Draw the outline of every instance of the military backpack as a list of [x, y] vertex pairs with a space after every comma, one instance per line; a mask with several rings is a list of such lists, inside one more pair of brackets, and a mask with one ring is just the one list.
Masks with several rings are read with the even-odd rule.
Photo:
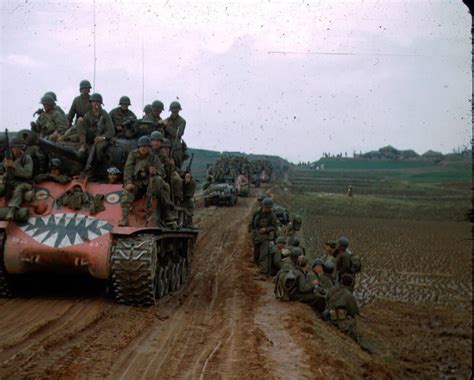
[[350, 272], [353, 274], [360, 273], [361, 271], [362, 265], [360, 257], [356, 255], [352, 254], [350, 256]]

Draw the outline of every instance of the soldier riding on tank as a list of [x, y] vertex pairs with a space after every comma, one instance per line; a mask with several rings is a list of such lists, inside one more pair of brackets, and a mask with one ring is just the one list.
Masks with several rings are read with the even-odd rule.
[[186, 154], [186, 145], [182, 139], [185, 131], [186, 125], [185, 119], [180, 116], [179, 113], [182, 109], [180, 103], [176, 101], [172, 101], [169, 107], [171, 114], [164, 122], [165, 128], [164, 127], [166, 137], [169, 138], [172, 144], [172, 157], [175, 161], [176, 166], [180, 168], [187, 157]]
[[128, 108], [131, 104], [129, 96], [122, 96], [119, 101], [119, 107], [115, 108], [110, 112], [110, 116], [115, 127], [116, 137], [122, 138], [126, 138], [130, 139], [135, 137], [136, 133], [136, 126], [137, 116]]
[[64, 114], [56, 108], [56, 104], [54, 98], [50, 95], [46, 94], [41, 99], [41, 103], [44, 108], [44, 112], [41, 113], [36, 121], [31, 123], [32, 130], [37, 133], [42, 137], [44, 137], [52, 141], [56, 141], [67, 129], [67, 121]]
[[1, 165], [0, 170], [3, 174], [0, 178], [0, 196], [11, 195], [10, 201], [8, 203], [8, 212], [5, 218], [7, 220], [14, 220], [16, 212], [18, 211], [23, 201], [28, 200], [27, 192], [28, 193], [32, 191], [31, 181], [33, 176], [33, 162], [30, 156], [25, 154], [24, 153], [25, 146], [17, 139], [12, 139], [10, 143], [11, 151], [11, 157], [6, 157]]
[[103, 161], [105, 151], [111, 142], [111, 140], [115, 135], [115, 131], [110, 116], [102, 107], [103, 102], [101, 94], [93, 93], [90, 98], [92, 108], [77, 125], [81, 147], [80, 146], [79, 151], [82, 152], [94, 150], [93, 154], [98, 161]]

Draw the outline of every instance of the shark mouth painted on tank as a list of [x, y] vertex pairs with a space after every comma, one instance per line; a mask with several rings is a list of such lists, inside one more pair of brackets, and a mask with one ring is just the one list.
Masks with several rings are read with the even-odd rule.
[[51, 247], [63, 248], [83, 243], [97, 238], [108, 233], [112, 230], [112, 225], [105, 221], [81, 214], [71, 213], [59, 213], [46, 216], [30, 218], [27, 223], [19, 228], [36, 241]]

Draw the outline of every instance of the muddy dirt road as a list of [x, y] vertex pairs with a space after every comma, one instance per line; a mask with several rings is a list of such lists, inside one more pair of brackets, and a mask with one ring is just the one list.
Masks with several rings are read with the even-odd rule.
[[150, 379], [191, 378], [195, 379], [238, 378], [306, 378], [325, 377], [317, 365], [309, 366], [309, 356], [294, 338], [284, 322], [289, 306], [273, 300], [271, 281], [256, 280], [247, 225], [255, 197], [241, 199], [235, 208], [216, 208], [198, 209], [196, 219], [201, 231], [196, 247], [191, 277], [186, 287], [177, 294], [162, 300], [154, 307], [145, 309], [118, 305], [103, 295], [104, 289], [100, 286], [86, 292], [25, 294], [10, 300], [0, 300], [0, 378], [99, 378]]

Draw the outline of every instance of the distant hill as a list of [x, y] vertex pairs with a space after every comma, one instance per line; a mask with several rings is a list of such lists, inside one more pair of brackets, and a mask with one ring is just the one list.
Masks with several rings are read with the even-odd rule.
[[336, 155], [323, 154], [323, 157], [317, 162], [313, 163], [313, 166], [322, 160], [330, 159], [343, 160], [383, 160], [406, 161], [427, 161], [436, 163], [440, 163], [448, 161], [464, 161], [471, 160], [472, 150], [465, 148], [456, 150], [452, 153], [446, 154], [445, 155], [440, 152], [429, 150], [421, 155], [413, 150], [400, 150], [390, 145], [388, 145], [376, 150], [358, 154], [354, 152], [354, 157], [350, 158], [346, 155], [342, 158], [342, 154]]
[[[227, 151], [221, 152], [216, 151], [192, 148], [188, 148], [188, 153], [190, 154], [194, 153], [194, 157], [192, 167], [193, 176], [199, 179], [205, 177], [208, 165], [212, 164], [224, 155], [233, 155], [246, 156], [250, 161], [259, 160], [268, 160], [272, 163], [275, 173], [282, 172], [288, 169], [290, 165], [288, 161], [278, 156], [270, 155], [248, 154], [241, 152], [231, 152]], [[185, 166], [188, 164], [188, 160], [183, 165]]]

